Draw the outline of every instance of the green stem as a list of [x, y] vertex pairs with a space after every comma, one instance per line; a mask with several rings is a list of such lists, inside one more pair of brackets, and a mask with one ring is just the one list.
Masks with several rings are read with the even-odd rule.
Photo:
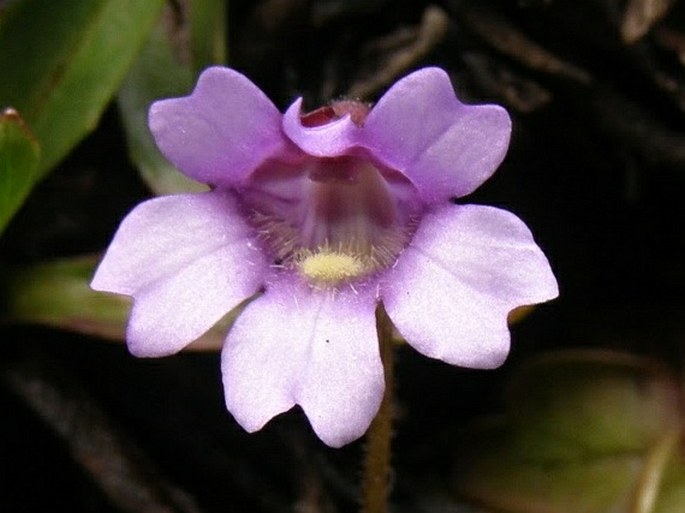
[[379, 410], [368, 431], [362, 488], [362, 513], [387, 513], [388, 508], [389, 483], [391, 468], [391, 445], [394, 395], [394, 350], [392, 325], [383, 308], [379, 307], [377, 314], [377, 326], [381, 357], [383, 363], [385, 378], [385, 391]]

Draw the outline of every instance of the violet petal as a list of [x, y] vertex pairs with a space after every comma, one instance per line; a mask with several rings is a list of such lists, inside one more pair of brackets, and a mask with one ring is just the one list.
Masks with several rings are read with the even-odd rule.
[[252, 232], [239, 213], [233, 195], [221, 192], [210, 192], [202, 194], [167, 196], [147, 201], [137, 206], [122, 222], [91, 283], [93, 289], [133, 296], [134, 304], [128, 326], [127, 339], [131, 352], [140, 356], [158, 356], [174, 353], [201, 335], [241, 301], [255, 293], [261, 285], [268, 265], [262, 254], [252, 246]]
[[354, 124], [349, 116], [322, 126], [306, 127], [300, 123], [301, 99], [294, 102], [283, 117], [283, 129], [290, 139], [309, 155], [328, 157], [357, 153], [363, 148], [385, 165], [403, 173], [414, 182], [426, 202], [434, 202], [471, 193], [493, 174], [504, 158], [508, 147], [511, 131], [511, 121], [505, 109], [496, 105], [464, 105], [457, 98], [448, 75], [440, 68], [424, 68], [401, 79], [375, 104], [361, 127]]
[[364, 144], [378, 158], [390, 167], [403, 171], [415, 184], [426, 201], [431, 202], [452, 197], [461, 197], [473, 191], [492, 175], [506, 154], [511, 132], [511, 121], [505, 109], [495, 105], [465, 105], [458, 100], [448, 75], [440, 68], [426, 68], [415, 72], [400, 80], [381, 98], [368, 115], [364, 128]]
[[150, 108], [149, 119], [150, 128], [161, 151], [179, 170], [190, 177], [207, 184], [229, 187], [239, 183], [265, 160], [274, 155], [284, 157], [294, 150], [281, 131], [282, 115], [262, 91], [243, 75], [231, 69], [222, 67], [211, 67], [203, 72], [191, 96], [162, 100], [154, 103]]
[[282, 276], [279, 281], [269, 286], [265, 294], [247, 306], [230, 331], [222, 353], [222, 367], [227, 407], [243, 427], [250, 432], [258, 430], [271, 418], [297, 404], [301, 405], [317, 435], [329, 446], [339, 447], [362, 436], [378, 410], [384, 389], [383, 369], [379, 353], [374, 311], [376, 304], [375, 294], [369, 291], [356, 293], [349, 289], [338, 291], [313, 290], [308, 285], [299, 283], [297, 278]]
[[511, 213], [491, 207], [468, 205], [463, 206], [449, 205], [425, 216], [412, 241], [388, 275], [380, 292], [388, 315], [409, 344], [423, 354], [459, 366], [477, 368], [495, 368], [503, 362], [509, 350], [510, 338], [506, 316], [514, 307], [547, 301], [558, 295], [557, 284], [547, 260], [523, 222]]
[[292, 141], [301, 149], [312, 156], [323, 157], [332, 157], [350, 153], [350, 150], [361, 143], [361, 137], [360, 128], [354, 123], [348, 114], [340, 119], [324, 125], [312, 127], [306, 127], [302, 125], [300, 118], [302, 107], [302, 99], [298, 98], [287, 110], [283, 118], [283, 130]]

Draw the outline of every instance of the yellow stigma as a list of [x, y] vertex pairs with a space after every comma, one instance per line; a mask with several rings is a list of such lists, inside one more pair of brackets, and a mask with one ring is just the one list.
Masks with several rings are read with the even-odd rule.
[[363, 260], [356, 256], [349, 254], [330, 250], [322, 249], [317, 252], [305, 255], [299, 262], [299, 268], [301, 273], [313, 283], [320, 285], [336, 285], [342, 282], [359, 277], [366, 273], [368, 269]]

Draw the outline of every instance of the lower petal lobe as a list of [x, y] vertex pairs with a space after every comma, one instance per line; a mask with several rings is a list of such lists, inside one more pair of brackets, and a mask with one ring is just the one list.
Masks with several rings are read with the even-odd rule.
[[378, 409], [384, 390], [383, 371], [379, 353], [375, 321], [376, 297], [371, 287], [356, 292], [347, 287], [342, 290], [317, 290], [304, 283], [294, 275], [283, 273], [279, 280], [269, 286], [265, 294], [249, 305], [238, 319], [230, 332], [222, 354], [222, 368], [227, 406], [241, 425], [249, 431], [258, 430], [271, 418], [297, 404], [301, 405], [318, 436], [329, 446], [339, 447], [363, 435]]

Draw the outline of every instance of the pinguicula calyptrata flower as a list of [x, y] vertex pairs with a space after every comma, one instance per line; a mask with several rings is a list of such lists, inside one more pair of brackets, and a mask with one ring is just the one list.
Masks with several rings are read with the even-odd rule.
[[341, 446], [363, 435], [378, 409], [385, 388], [374, 314], [379, 301], [405, 340], [422, 354], [459, 366], [491, 369], [500, 365], [509, 351], [508, 312], [518, 306], [546, 301], [557, 296], [557, 284], [546, 259], [523, 222], [509, 212], [486, 206], [454, 204], [451, 199], [467, 195], [488, 179], [504, 158], [512, 129], [507, 111], [495, 105], [463, 105], [456, 97], [446, 72], [436, 68], [420, 69], [397, 82], [372, 108], [357, 101], [341, 101], [304, 115], [297, 99], [284, 114], [244, 75], [225, 67], [206, 69], [191, 96], [155, 102], [149, 116], [151, 130], [162, 153], [187, 176], [211, 186], [211, 192], [160, 197], [138, 205], [122, 222], [93, 280], [93, 289], [134, 296], [127, 334], [129, 349], [137, 356], [157, 356], [175, 353], [198, 337], [245, 299], [257, 294], [231, 327], [222, 351], [222, 370], [227, 408], [247, 431], [259, 430], [270, 418], [299, 404], [319, 437], [330, 446]]

